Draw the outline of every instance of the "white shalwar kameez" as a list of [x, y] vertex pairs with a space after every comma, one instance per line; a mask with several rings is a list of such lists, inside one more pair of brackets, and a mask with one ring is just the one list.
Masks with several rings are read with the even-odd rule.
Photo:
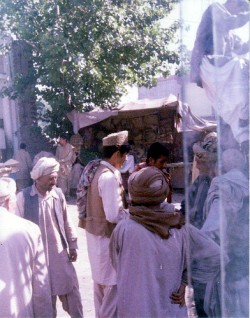
[[[94, 293], [98, 295], [98, 285], [106, 286], [110, 292], [116, 292], [109, 289], [113, 288], [114, 290], [116, 283], [116, 272], [111, 263], [109, 252], [109, 248], [110, 238], [107, 237], [94, 235], [86, 231], [87, 244], [89, 260], [91, 265], [92, 278], [94, 282]], [[123, 206], [123, 202], [118, 190], [121, 183], [121, 176], [119, 171], [106, 161], [101, 161], [101, 164], [106, 166], [114, 172], [108, 171], [104, 172], [100, 177], [98, 181], [98, 192], [101, 197], [106, 218], [110, 223], [118, 223], [122, 219], [127, 217], [127, 213]], [[95, 294], [95, 302], [96, 308], [100, 306], [99, 302]], [[101, 314], [105, 316], [105, 312]]]

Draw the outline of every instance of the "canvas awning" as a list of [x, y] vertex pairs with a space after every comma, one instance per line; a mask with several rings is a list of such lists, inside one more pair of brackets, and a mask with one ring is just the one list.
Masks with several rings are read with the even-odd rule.
[[164, 112], [170, 110], [176, 110], [176, 127], [178, 131], [191, 130], [196, 130], [200, 131], [205, 130], [216, 130], [216, 123], [204, 120], [193, 115], [188, 105], [182, 105], [182, 103], [178, 101], [177, 97], [173, 95], [169, 95], [168, 97], [159, 99], [146, 99], [138, 100], [124, 104], [119, 105], [118, 107], [112, 110], [102, 110], [98, 108], [90, 112], [85, 112], [81, 113], [74, 110], [67, 114], [68, 119], [70, 120], [73, 126], [74, 133], [77, 134], [79, 130], [89, 126], [93, 125], [111, 117], [128, 118], [151, 115], [160, 112]]

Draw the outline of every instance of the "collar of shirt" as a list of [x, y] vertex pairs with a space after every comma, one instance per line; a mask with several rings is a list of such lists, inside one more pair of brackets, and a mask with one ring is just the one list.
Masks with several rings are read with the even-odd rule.
[[38, 191], [35, 185], [36, 184], [33, 184], [31, 190], [30, 195], [33, 196], [38, 195], [38, 197], [41, 197], [43, 199], [48, 199], [50, 197], [59, 198], [59, 197], [57, 193], [53, 187], [52, 190], [48, 192], [47, 192], [45, 196], [42, 196]]

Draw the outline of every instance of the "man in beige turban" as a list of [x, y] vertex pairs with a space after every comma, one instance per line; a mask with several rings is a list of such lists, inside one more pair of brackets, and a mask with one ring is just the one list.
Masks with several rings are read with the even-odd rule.
[[[205, 281], [213, 278], [219, 266], [219, 248], [212, 240], [201, 235], [196, 228], [183, 225], [183, 220], [179, 212], [166, 212], [162, 203], [165, 199], [169, 189], [164, 173], [156, 167], [146, 167], [131, 175], [128, 181], [128, 188], [131, 196], [132, 204], [129, 208], [130, 218], [119, 222], [112, 234], [110, 244], [110, 253], [113, 265], [117, 272], [117, 317], [163, 317], [167, 318], [180, 317], [188, 317], [184, 299], [186, 282], [187, 251], [191, 256], [190, 263], [193, 258], [196, 262], [194, 274], [197, 279]], [[202, 258], [207, 268], [202, 267], [199, 263]]]
[[119, 170], [126, 159], [127, 154], [130, 148], [128, 144], [128, 131], [120, 131], [122, 132], [113, 133], [103, 138], [103, 160], [92, 161], [85, 167], [80, 180], [77, 193], [77, 203], [79, 211], [80, 225], [86, 229], [86, 233], [88, 252], [94, 284], [94, 298], [96, 317], [113, 317], [116, 306], [116, 272], [112, 266], [109, 254], [109, 243], [112, 232], [118, 222], [127, 215], [125, 209], [125, 201], [124, 190], [122, 184], [121, 175]]
[[[181, 212], [188, 215], [190, 223], [199, 229], [201, 228], [205, 220], [203, 216], [203, 210], [208, 191], [212, 180], [215, 177], [217, 164], [217, 132], [210, 132], [205, 136], [203, 141], [196, 142], [193, 146], [194, 158], [194, 162], [199, 173], [190, 187], [185, 189], [188, 193], [188, 202], [182, 201], [181, 206]], [[204, 310], [204, 298], [206, 285], [195, 282], [193, 283], [194, 291], [194, 295], [197, 313], [199, 317], [205, 317], [207, 316]]]
[[37, 317], [52, 318], [52, 308], [51, 297], [48, 274], [48, 270], [46, 264], [44, 250], [41, 238], [41, 233], [37, 225], [20, 218], [13, 214], [16, 200], [16, 189], [15, 180], [3, 176], [0, 180], [0, 253], [1, 258], [0, 267], [0, 317]]
[[207, 134], [202, 142], [198, 142], [193, 145], [194, 159], [196, 163], [196, 167], [199, 171], [199, 174], [192, 184], [189, 189], [185, 189], [188, 191], [188, 203], [182, 201], [182, 207], [181, 211], [184, 213], [188, 213], [190, 221], [190, 223], [200, 229], [204, 223], [203, 214], [203, 209], [204, 205], [207, 195], [210, 184], [212, 180], [216, 174], [217, 162], [217, 134], [214, 132]]
[[49, 273], [53, 307], [54, 313], [54, 317], [56, 317], [56, 300], [58, 296], [62, 303], [64, 310], [68, 312], [71, 317], [83, 317], [81, 300], [76, 272], [72, 262], [75, 262], [77, 258], [77, 234], [67, 209], [66, 201], [61, 189], [56, 187], [57, 177], [59, 169], [59, 163], [53, 158], [42, 157], [36, 163], [31, 172], [31, 177], [34, 181], [33, 186], [23, 189], [17, 196], [17, 209], [19, 215], [35, 223], [40, 227], [45, 250], [47, 264], [49, 269]]

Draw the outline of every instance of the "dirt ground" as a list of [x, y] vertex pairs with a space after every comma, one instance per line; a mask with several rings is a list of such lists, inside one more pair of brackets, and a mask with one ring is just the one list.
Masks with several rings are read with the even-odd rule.
[[[67, 202], [69, 212], [77, 228], [78, 234], [78, 248], [79, 246], [78, 255], [78, 260], [74, 263], [78, 277], [80, 287], [80, 291], [82, 299], [84, 316], [86, 318], [95, 318], [95, 315], [93, 299], [93, 292], [91, 274], [90, 265], [88, 260], [86, 239], [85, 234], [85, 230], [78, 227], [78, 214], [76, 206], [76, 199], [72, 196]], [[178, 208], [180, 203], [183, 198], [183, 193], [181, 192], [175, 191], [173, 198], [173, 202]], [[57, 303], [57, 312], [58, 310], [57, 318], [65, 318], [70, 316], [63, 310], [58, 298]]]
[[[75, 202], [75, 198], [70, 198], [67, 202], [69, 211], [77, 229], [78, 233], [78, 248], [79, 246], [78, 255], [78, 260], [74, 263], [78, 277], [81, 295], [83, 306], [84, 318], [94, 318], [95, 316], [94, 306], [93, 299], [93, 293], [91, 273], [90, 266], [88, 259], [85, 232], [86, 231], [78, 227], [78, 214]], [[70, 317], [63, 309], [58, 298], [57, 303], [57, 308], [58, 312], [57, 317], [59, 318]]]

